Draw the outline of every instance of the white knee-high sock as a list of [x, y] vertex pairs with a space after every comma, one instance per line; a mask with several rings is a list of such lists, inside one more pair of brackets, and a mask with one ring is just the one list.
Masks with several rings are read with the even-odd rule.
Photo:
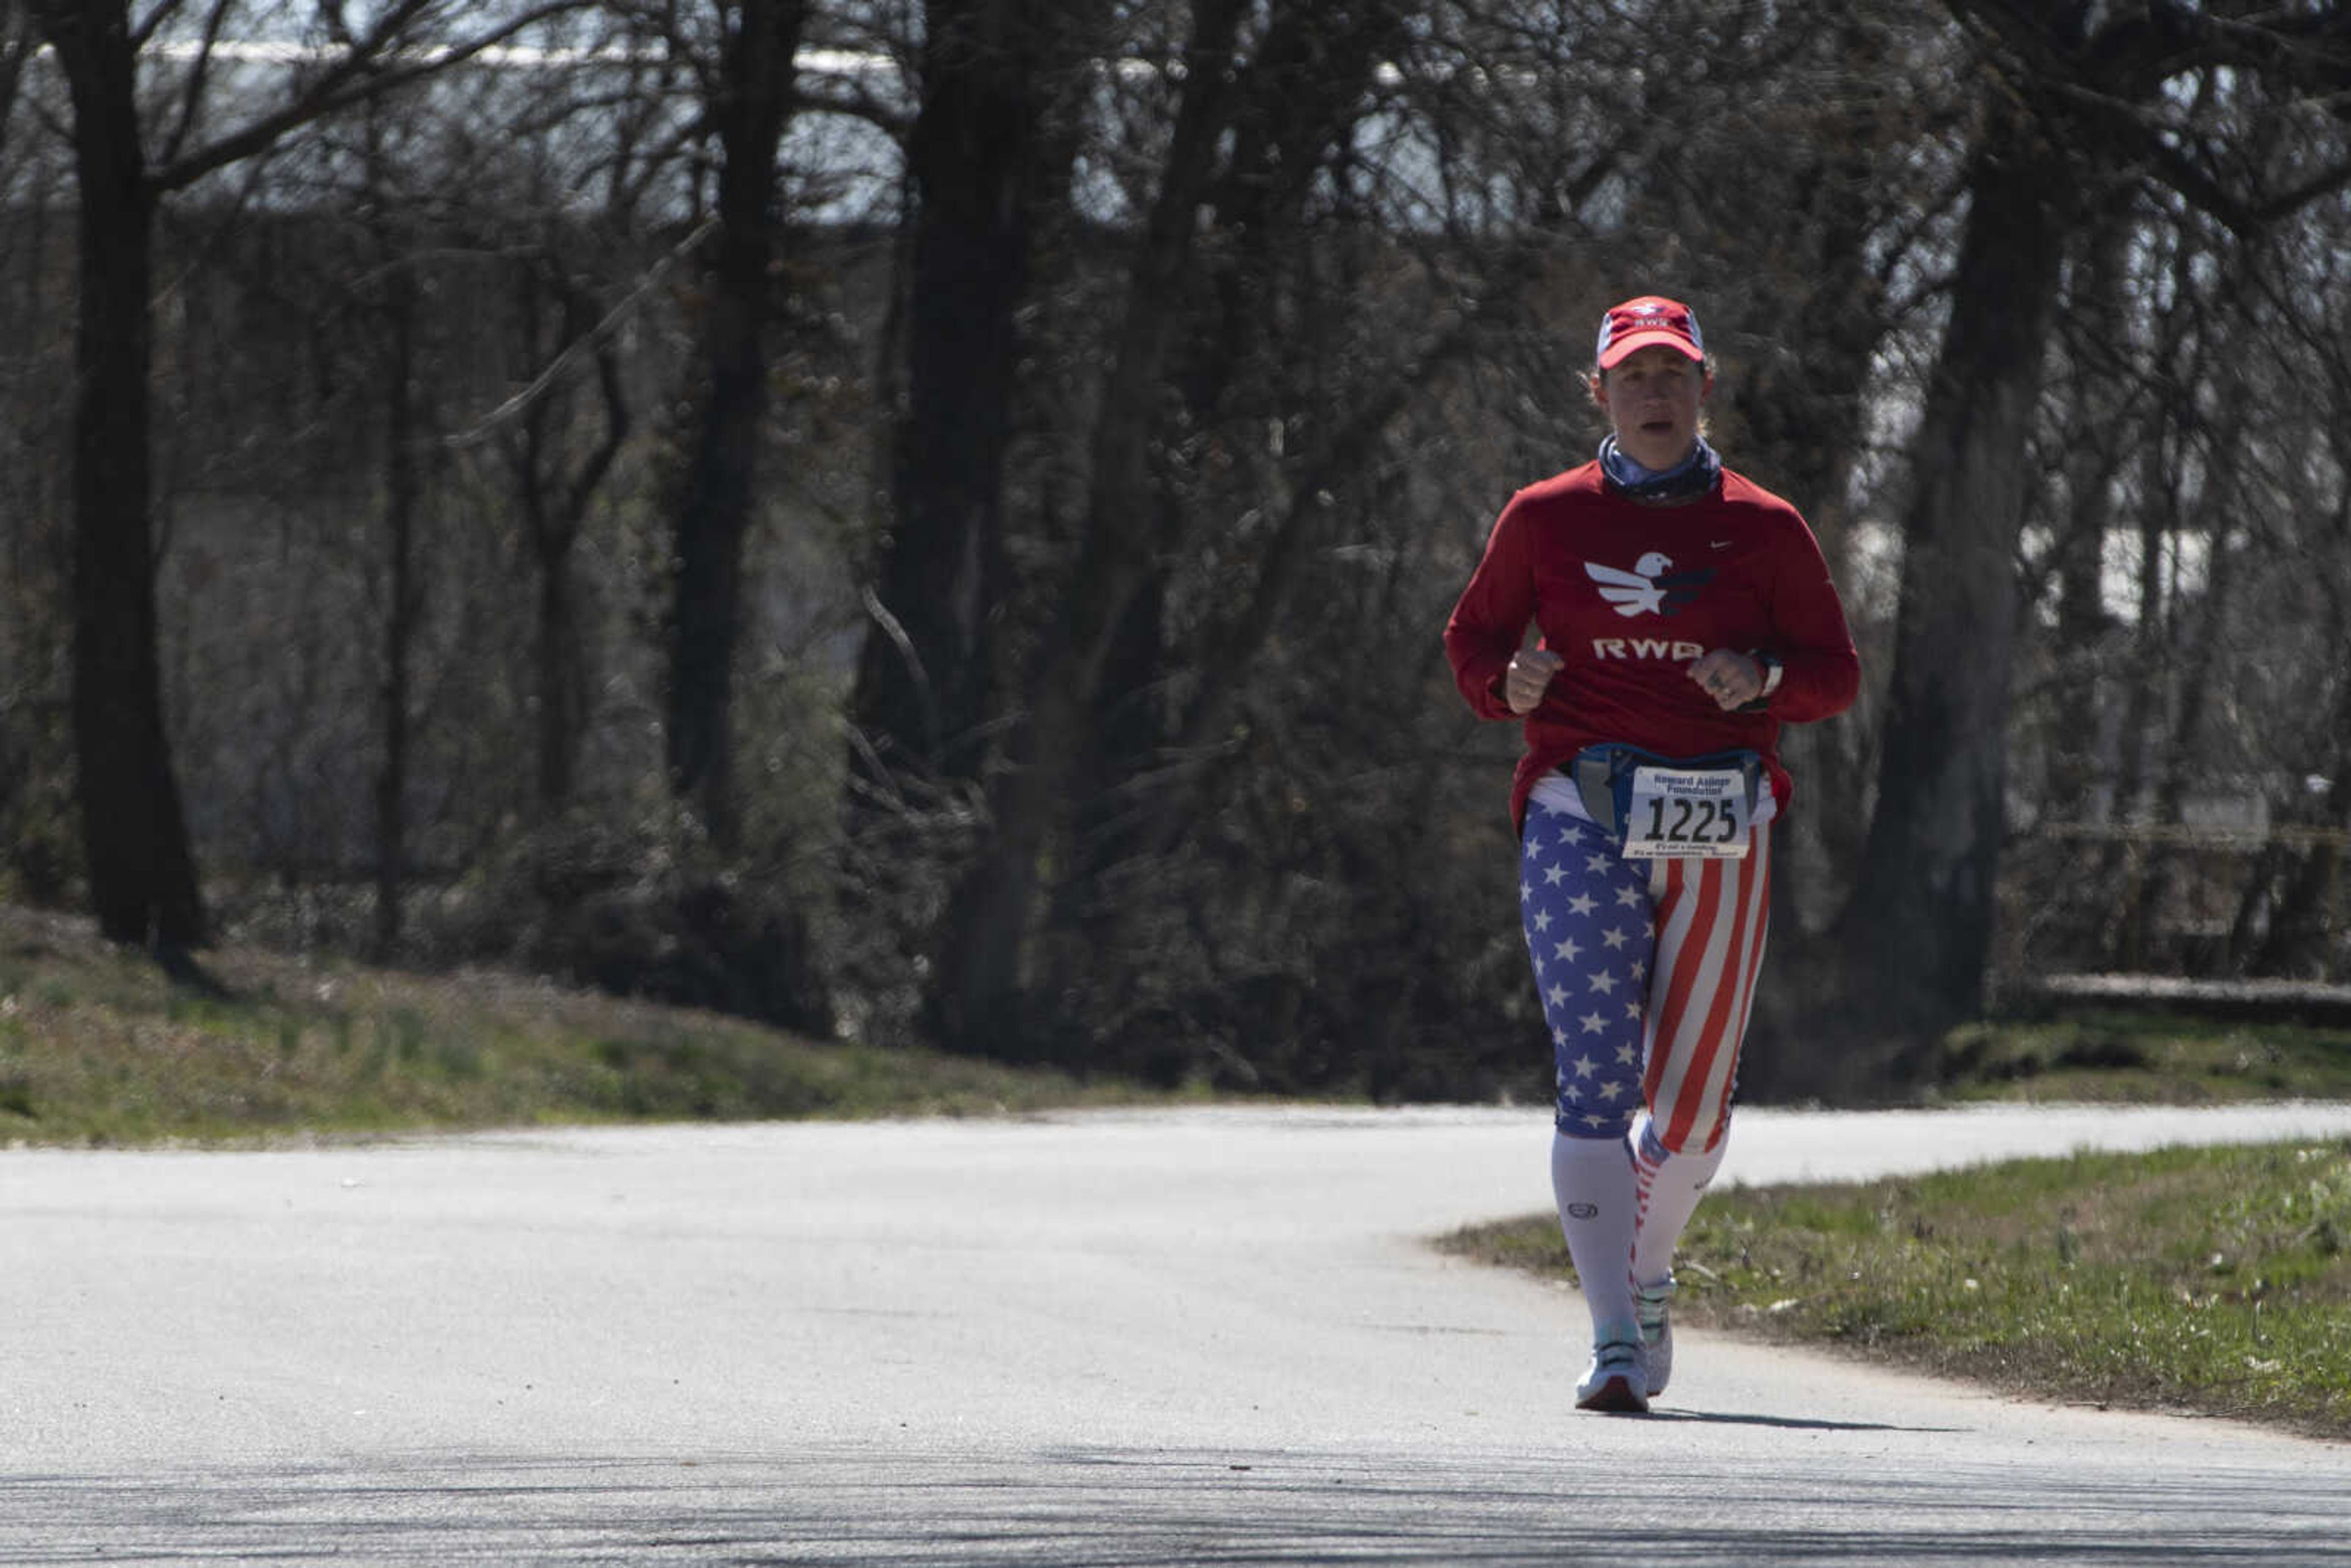
[[1660, 1283], [1670, 1276], [1675, 1250], [1708, 1186], [1719, 1167], [1728, 1142], [1727, 1132], [1710, 1151], [1669, 1152], [1656, 1136], [1645, 1110], [1626, 1134], [1636, 1188], [1636, 1228], [1632, 1249], [1631, 1273], [1633, 1280], [1646, 1286]]
[[1636, 1192], [1633, 1168], [1623, 1138], [1580, 1140], [1554, 1132], [1551, 1163], [1553, 1188], [1562, 1232], [1595, 1328], [1625, 1323], [1635, 1317], [1629, 1268], [1635, 1233]]

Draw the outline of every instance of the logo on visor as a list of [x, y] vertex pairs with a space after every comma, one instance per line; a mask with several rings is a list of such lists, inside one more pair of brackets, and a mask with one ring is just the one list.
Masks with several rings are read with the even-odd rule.
[[1695, 315], [1686, 305], [1659, 297], [1646, 296], [1613, 307], [1603, 319], [1595, 345], [1596, 362], [1607, 369], [1631, 352], [1635, 341], [1675, 346], [1695, 360], [1704, 356], [1703, 341]]

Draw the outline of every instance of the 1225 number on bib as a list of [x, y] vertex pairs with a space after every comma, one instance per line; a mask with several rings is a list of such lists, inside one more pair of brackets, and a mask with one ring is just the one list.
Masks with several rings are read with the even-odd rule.
[[1751, 808], [1745, 773], [1736, 768], [1686, 769], [1645, 766], [1634, 768], [1625, 823], [1624, 854], [1631, 858], [1745, 858], [1751, 840]]

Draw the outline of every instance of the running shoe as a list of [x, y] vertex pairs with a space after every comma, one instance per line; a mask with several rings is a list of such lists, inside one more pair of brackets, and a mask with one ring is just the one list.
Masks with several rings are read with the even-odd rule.
[[1576, 1404], [1579, 1408], [1609, 1413], [1647, 1413], [1649, 1404], [1645, 1391], [1647, 1384], [1638, 1323], [1630, 1322], [1603, 1326], [1596, 1334], [1592, 1364], [1577, 1389]]
[[1650, 1286], [1634, 1282], [1635, 1301], [1646, 1373], [1646, 1394], [1653, 1398], [1667, 1387], [1673, 1363], [1673, 1340], [1668, 1308], [1677, 1285], [1670, 1273], [1663, 1281]]

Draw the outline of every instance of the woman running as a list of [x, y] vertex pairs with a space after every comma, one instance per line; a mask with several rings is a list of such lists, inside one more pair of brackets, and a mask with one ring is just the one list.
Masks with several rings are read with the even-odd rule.
[[1723, 465], [1699, 427], [1714, 378], [1695, 316], [1684, 303], [1647, 295], [1611, 308], [1601, 323], [1589, 392], [1612, 427], [1594, 460], [1517, 493], [1503, 510], [1444, 634], [1459, 690], [1483, 718], [1523, 720], [1524, 746], [1510, 802], [1520, 835], [1520, 887], [1524, 935], [1554, 1049], [1557, 1092], [1551, 1167], [1561, 1225], [1593, 1318], [1594, 1354], [1576, 1397], [1583, 1409], [1643, 1413], [1670, 1377], [1674, 1249], [1723, 1156], [1737, 1064], [1766, 939], [1771, 823], [1791, 795], [1775, 747], [1782, 723], [1823, 719], [1848, 707], [1858, 687], [1858, 656], [1816, 539], [1795, 507]]

